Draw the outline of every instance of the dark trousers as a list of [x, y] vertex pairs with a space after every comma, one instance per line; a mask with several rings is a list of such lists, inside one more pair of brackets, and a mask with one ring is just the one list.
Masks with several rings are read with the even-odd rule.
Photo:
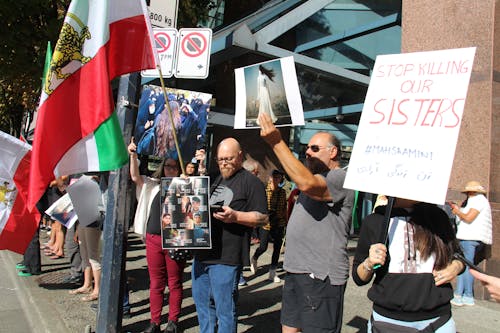
[[259, 232], [260, 240], [259, 246], [252, 257], [256, 260], [267, 250], [269, 240], [269, 236], [273, 238], [273, 250], [270, 268], [276, 268], [278, 264], [281, 248], [284, 232], [284, 227], [274, 226], [276, 227], [271, 227], [271, 230], [266, 230], [261, 227]]
[[41, 274], [41, 257], [40, 252], [39, 231], [39, 227], [34, 234], [32, 239], [27, 248], [24, 254], [23, 263], [26, 267], [27, 271], [32, 274]]
[[65, 248], [66, 246], [65, 252], [69, 259], [70, 263], [70, 273], [72, 277], [76, 277], [81, 278], [83, 271], [82, 266], [82, 262], [79, 245], [78, 243], [74, 241], [74, 237], [76, 228], [76, 224], [67, 230], [65, 237]]

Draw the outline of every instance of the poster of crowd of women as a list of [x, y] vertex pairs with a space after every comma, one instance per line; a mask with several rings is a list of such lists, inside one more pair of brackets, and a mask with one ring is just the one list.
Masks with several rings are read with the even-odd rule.
[[180, 148], [182, 159], [187, 162], [194, 157], [196, 149], [206, 146], [206, 126], [212, 98], [212, 94], [167, 88], [168, 101], [172, 112], [173, 126], [165, 104], [166, 99], [160, 86], [144, 85], [142, 91], [134, 134], [135, 141], [137, 145], [137, 153], [143, 155], [152, 155], [160, 157], [168, 157], [177, 159], [178, 155], [175, 145], [173, 130], [175, 130]]
[[210, 217], [208, 201], [209, 193], [209, 177], [203, 176], [186, 178], [176, 177], [165, 177], [161, 179], [161, 218], [162, 248], [167, 249], [179, 248], [188, 249], [211, 249], [210, 230]]
[[286, 57], [235, 69], [236, 91], [236, 99], [235, 118], [234, 129], [259, 128], [258, 118], [259, 114], [264, 113], [268, 114], [276, 126], [304, 125], [304, 120], [302, 102], [299, 89], [293, 57]]

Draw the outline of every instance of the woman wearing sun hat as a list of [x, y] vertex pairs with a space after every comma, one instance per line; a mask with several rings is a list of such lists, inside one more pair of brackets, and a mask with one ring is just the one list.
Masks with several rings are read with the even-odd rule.
[[[456, 215], [457, 221], [457, 239], [459, 239], [465, 258], [473, 262], [475, 254], [483, 248], [485, 244], [492, 244], [492, 218], [490, 205], [485, 195], [487, 190], [477, 181], [469, 181], [461, 192], [468, 195], [461, 208], [455, 204], [451, 203], [452, 211]], [[473, 285], [474, 279], [467, 268], [464, 273], [457, 277], [457, 283], [454, 297], [451, 302], [455, 306], [474, 305], [473, 290]]]

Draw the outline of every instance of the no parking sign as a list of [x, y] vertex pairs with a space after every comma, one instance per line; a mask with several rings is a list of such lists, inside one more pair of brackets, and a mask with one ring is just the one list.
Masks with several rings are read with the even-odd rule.
[[178, 78], [206, 78], [209, 72], [210, 54], [212, 35], [212, 30], [207, 28], [184, 28], [179, 30], [179, 34], [177, 50], [177, 63], [176, 70], [174, 75]]
[[[155, 46], [157, 51], [161, 69], [163, 77], [169, 78], [173, 76], [174, 72], [175, 54], [176, 56], [175, 50], [176, 48], [178, 31], [174, 28], [153, 28]], [[141, 72], [142, 76], [149, 77], [159, 77], [158, 69], [152, 69], [150, 70], [144, 70]]]

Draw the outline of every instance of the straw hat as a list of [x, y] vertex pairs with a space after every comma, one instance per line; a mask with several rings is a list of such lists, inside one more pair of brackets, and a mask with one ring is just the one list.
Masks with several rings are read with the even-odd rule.
[[487, 193], [484, 187], [477, 181], [469, 181], [461, 192], [463, 193], [470, 192], [475, 192], [485, 194]]

